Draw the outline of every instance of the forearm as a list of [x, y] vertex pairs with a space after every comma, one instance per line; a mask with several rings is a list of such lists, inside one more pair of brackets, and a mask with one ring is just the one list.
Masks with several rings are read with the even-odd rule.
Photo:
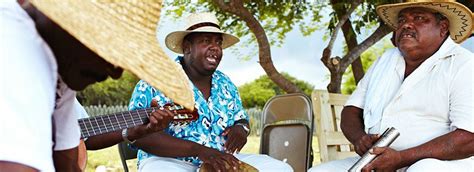
[[470, 132], [460, 129], [454, 131], [436, 138], [426, 143], [419, 146], [404, 150], [400, 152], [403, 160], [403, 166], [408, 166], [412, 164], [421, 159], [429, 158], [433, 158], [443, 160], [453, 160], [467, 158], [474, 155], [474, 134]]
[[363, 115], [363, 110], [359, 108], [352, 106], [347, 106], [345, 107], [344, 107], [341, 113], [341, 128], [345, 137], [353, 144], [364, 135], [367, 134], [364, 129]]
[[203, 150], [207, 147], [201, 145], [194, 142], [181, 139], [173, 137], [168, 134], [164, 132], [158, 132], [137, 140], [134, 145], [143, 150], [149, 153], [160, 156], [167, 157], [194, 157], [198, 156], [199, 152]]
[[78, 147], [77, 147], [70, 149], [66, 150], [56, 151], [53, 152], [53, 157], [55, 169], [57, 171], [81, 171], [78, 165]]
[[38, 170], [34, 168], [21, 164], [7, 161], [0, 161], [0, 168], [3, 172], [3, 170], [8, 171], [14, 171], [31, 172], [37, 172]]
[[119, 143], [123, 141], [121, 134], [121, 130], [117, 131], [115, 131], [113, 132], [95, 136], [89, 137], [85, 142], [87, 150], [96, 150], [106, 148], [114, 145]]
[[[85, 141], [87, 149], [90, 150], [96, 150], [106, 148], [112, 146], [121, 142], [125, 140], [123, 139], [122, 134], [122, 130], [117, 130], [119, 131], [116, 131], [100, 135], [90, 137]], [[138, 128], [136, 127], [132, 128], [128, 128], [128, 140], [136, 140], [147, 135], [147, 132], [140, 129], [136, 129]]]

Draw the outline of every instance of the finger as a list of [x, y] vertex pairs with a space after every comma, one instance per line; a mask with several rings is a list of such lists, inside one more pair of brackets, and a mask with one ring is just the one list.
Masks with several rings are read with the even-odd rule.
[[235, 153], [238, 153], [236, 154], [240, 153], [240, 152], [244, 146], [246, 144], [242, 144], [238, 146]]
[[379, 138], [379, 135], [377, 134], [371, 134], [369, 137], [371, 144], [375, 143]]
[[372, 154], [379, 155], [377, 154], [382, 154], [386, 149], [386, 147], [373, 147], [375, 148], [370, 149], [370, 153]]
[[228, 138], [224, 144], [224, 150], [227, 152], [230, 148], [230, 144], [232, 143], [232, 139], [234, 138], [231, 137], [229, 138]]
[[230, 167], [230, 169], [237, 169], [239, 164], [239, 160], [236, 158], [231, 154], [227, 154], [224, 156], [223, 157], [229, 165]]
[[230, 128], [226, 128], [222, 134], [222, 136], [227, 136], [230, 130]]
[[372, 163], [373, 162], [369, 163], [363, 167], [361, 171], [364, 172], [371, 172], [374, 168]]
[[158, 101], [156, 99], [152, 99], [151, 104], [150, 106], [153, 107], [158, 107]]

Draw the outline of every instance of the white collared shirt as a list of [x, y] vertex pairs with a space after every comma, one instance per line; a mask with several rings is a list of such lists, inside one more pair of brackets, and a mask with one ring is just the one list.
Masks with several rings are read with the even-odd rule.
[[71, 111], [75, 93], [68, 88], [61, 89], [57, 92], [64, 97], [56, 102], [56, 89], [58, 78], [56, 61], [52, 52], [49, 47], [36, 31], [35, 24], [28, 15], [15, 0], [2, 1], [0, 3], [0, 107], [3, 111], [0, 115], [0, 161], [9, 161], [29, 166], [42, 171], [54, 171], [53, 158], [52, 117], [55, 110], [54, 118], [56, 122], [56, 143], [54, 149], [59, 150], [69, 149], [75, 147], [79, 144], [79, 129], [76, 116]]
[[[379, 129], [369, 129], [368, 133], [379, 133], [389, 127], [394, 127], [400, 132], [400, 136], [390, 147], [398, 150], [402, 150], [420, 145], [440, 136], [459, 128], [467, 131], [474, 132], [474, 102], [473, 83], [474, 57], [473, 53], [461, 47], [449, 38], [443, 44], [438, 51], [424, 62], [403, 81], [403, 77], [405, 68], [405, 63], [403, 58], [399, 53], [395, 53], [390, 58], [397, 61], [396, 72], [386, 72], [396, 76], [387, 76], [387, 78], [400, 78], [402, 82], [395, 94], [384, 109], [379, 125]], [[372, 66], [364, 77], [359, 83], [357, 88], [347, 102], [345, 106], [352, 105], [363, 109], [367, 86], [370, 80], [374, 66]]]

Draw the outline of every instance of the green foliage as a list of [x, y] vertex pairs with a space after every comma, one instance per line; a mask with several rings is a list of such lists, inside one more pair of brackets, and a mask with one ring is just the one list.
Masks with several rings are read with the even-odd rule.
[[[251, 108], [253, 107], [262, 108], [268, 100], [272, 97], [276, 95], [287, 94], [273, 82], [269, 78], [267, 75], [263, 75], [251, 82], [243, 85], [239, 87], [239, 90], [243, 105], [246, 108]], [[289, 80], [297, 85], [306, 95], [310, 96], [314, 86], [306, 82], [293, 77], [286, 73], [282, 73], [283, 76]]]
[[78, 92], [77, 96], [78, 98], [84, 106], [90, 105], [94, 105], [105, 104], [109, 105], [128, 104], [132, 92], [136, 84], [140, 80], [136, 76], [126, 71], [125, 71], [120, 79], [116, 80], [109, 78], [102, 82], [96, 83], [88, 87], [84, 91]]
[[[377, 44], [373, 46], [363, 53], [362, 52], [361, 59], [364, 71], [367, 71], [368, 69], [376, 59], [382, 55], [386, 50], [394, 47], [390, 41], [391, 40], [385, 39], [384, 40], [381, 44]], [[344, 94], [352, 94], [356, 87], [355, 80], [353, 76], [352, 70], [351, 66], [344, 74], [343, 76], [344, 80], [341, 91]]]
[[[319, 23], [323, 16], [318, 12], [327, 5], [324, 3], [312, 3], [301, 1], [283, 1], [279, 0], [265, 1], [260, 1], [244, 0], [244, 7], [250, 11], [253, 15], [261, 24], [266, 33], [270, 43], [270, 45], [281, 46], [285, 38], [287, 33], [291, 31], [295, 26], [299, 25], [304, 35], [309, 35], [313, 32], [321, 28]], [[253, 57], [257, 55], [258, 49], [253, 48], [256, 46], [248, 46], [256, 43], [256, 39], [246, 25], [245, 22], [236, 16], [225, 13], [215, 4], [210, 0], [198, 0], [197, 4], [190, 1], [166, 1], [163, 6], [169, 9], [165, 15], [170, 17], [175, 20], [182, 19], [186, 14], [194, 12], [210, 12], [215, 13], [221, 25], [222, 29], [237, 36], [238, 37], [243, 38], [240, 47], [235, 47], [231, 48], [232, 52], [236, 54], [244, 60]], [[251, 51], [250, 55], [240, 53], [242, 49], [247, 49]], [[303, 20], [306, 16], [312, 19], [308, 22]], [[238, 48], [240, 50], [234, 50]]]

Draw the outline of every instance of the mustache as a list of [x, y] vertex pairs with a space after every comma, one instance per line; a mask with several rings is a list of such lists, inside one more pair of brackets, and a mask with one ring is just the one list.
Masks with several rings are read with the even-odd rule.
[[397, 36], [398, 41], [405, 35], [410, 35], [415, 38], [416, 38], [417, 34], [414, 30], [403, 29], [399, 35], [398, 34], [398, 38]]

